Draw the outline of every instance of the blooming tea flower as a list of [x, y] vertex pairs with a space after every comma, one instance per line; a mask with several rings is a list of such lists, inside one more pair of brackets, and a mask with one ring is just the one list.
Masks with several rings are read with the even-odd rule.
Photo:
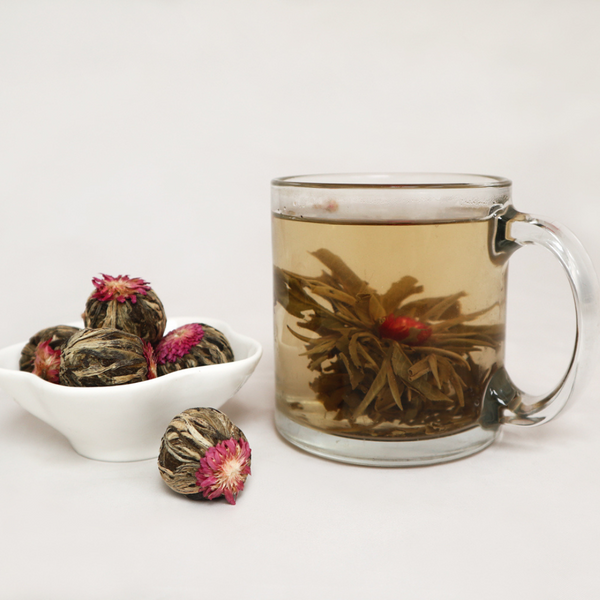
[[379, 333], [382, 338], [387, 338], [413, 345], [420, 344], [427, 340], [432, 335], [432, 330], [430, 326], [413, 318], [404, 316], [396, 316], [389, 314], [379, 327]]

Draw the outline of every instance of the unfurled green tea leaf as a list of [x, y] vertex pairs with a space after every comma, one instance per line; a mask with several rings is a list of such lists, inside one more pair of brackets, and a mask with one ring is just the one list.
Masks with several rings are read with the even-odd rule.
[[427, 356], [421, 360], [417, 363], [413, 364], [408, 371], [409, 379], [411, 382], [425, 375], [431, 371], [429, 356]]
[[432, 320], [436, 321], [442, 318], [442, 317], [451, 307], [456, 306], [459, 299], [465, 295], [464, 291], [441, 299], [427, 310], [421, 315], [424, 320]]
[[373, 358], [367, 349], [363, 345], [359, 343], [357, 346], [359, 354], [363, 356], [368, 364], [372, 369], [377, 370], [378, 368], [377, 362]]
[[[446, 298], [447, 297], [433, 297], [431, 298], [424, 298], [409, 302], [401, 305], [401, 311], [403, 315], [420, 318]], [[457, 317], [461, 315], [461, 307], [460, 302], [457, 300], [447, 308], [443, 314], [439, 315], [439, 319], [443, 320]]]
[[427, 358], [429, 363], [430, 370], [434, 377], [436, 385], [440, 389], [442, 388], [442, 384], [440, 379], [438, 370], [437, 366], [438, 364], [438, 360], [435, 354], [429, 354]]
[[387, 358], [386, 358], [373, 382], [364, 398], [355, 410], [352, 417], [356, 418], [362, 414], [375, 397], [382, 389], [386, 383], [387, 379], [387, 374], [389, 362]]
[[356, 299], [345, 292], [341, 291], [329, 286], [320, 285], [311, 286], [311, 292], [322, 297], [342, 302], [351, 306], [356, 303]]
[[340, 357], [345, 366], [350, 378], [351, 387], [354, 389], [360, 384], [364, 377], [364, 373], [357, 368], [348, 358], [346, 354], [340, 354]]
[[384, 320], [387, 315], [387, 313], [379, 299], [376, 294], [369, 294], [369, 314], [372, 320], [376, 323]]
[[464, 364], [468, 368], [469, 366], [468, 361], [459, 354], [450, 350], [442, 348], [429, 346], [425, 347], [421, 347], [419, 350], [423, 352], [428, 352], [448, 357], [453, 359]]
[[362, 362], [360, 359], [358, 352], [359, 352], [358, 348], [359, 340], [360, 333], [357, 332], [352, 335], [349, 342], [348, 350], [352, 361], [356, 367], [362, 367]]
[[323, 248], [311, 253], [320, 261], [331, 270], [332, 274], [343, 287], [350, 293], [355, 295], [370, 288], [368, 284], [361, 279], [345, 264], [341, 258], [326, 249]]
[[[399, 386], [395, 375], [390, 363], [387, 360], [385, 364], [386, 370], [387, 382], [394, 400], [399, 409], [403, 411], [403, 407], [401, 399], [401, 391]], [[404, 388], [404, 386], [401, 387]]]
[[466, 315], [442, 321], [432, 326], [434, 333], [442, 331], [446, 331], [452, 327], [456, 325], [462, 324], [466, 322], [474, 320], [484, 315], [497, 305], [493, 305], [480, 311]]
[[417, 285], [417, 281], [414, 277], [406, 276], [400, 280], [391, 285], [387, 292], [381, 297], [381, 303], [385, 310], [386, 315], [395, 311], [401, 303], [408, 297], [423, 291], [423, 286]]
[[316, 344], [312, 344], [313, 341], [309, 342], [309, 345], [312, 345], [304, 354], [308, 356], [319, 354], [327, 353], [335, 347], [336, 343], [336, 339], [333, 335], [325, 338], [321, 338], [320, 342]]

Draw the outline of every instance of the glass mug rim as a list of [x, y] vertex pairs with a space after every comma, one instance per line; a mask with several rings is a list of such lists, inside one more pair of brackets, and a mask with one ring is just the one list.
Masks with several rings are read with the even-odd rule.
[[352, 173], [301, 175], [272, 179], [271, 207], [273, 214], [286, 218], [311, 221], [364, 222], [448, 222], [468, 220], [485, 220], [507, 209], [511, 202], [511, 180], [498, 176], [443, 173]]
[[360, 172], [358, 173], [328, 173], [279, 177], [272, 180], [272, 186], [277, 187], [321, 188], [334, 189], [357, 188], [380, 189], [455, 189], [510, 188], [512, 184], [511, 180], [498, 176], [463, 173], [429, 172]]

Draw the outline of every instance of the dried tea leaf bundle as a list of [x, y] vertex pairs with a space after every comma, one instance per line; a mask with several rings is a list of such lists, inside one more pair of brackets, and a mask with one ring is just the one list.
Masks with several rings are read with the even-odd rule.
[[232, 349], [224, 334], [215, 328], [203, 323], [192, 323], [177, 328], [168, 333], [156, 346], [156, 358], [158, 366], [158, 374], [163, 375], [183, 369], [201, 366], [225, 363], [233, 361], [234, 357]]
[[73, 335], [63, 349], [60, 367], [60, 384], [70, 386], [85, 387], [108, 386], [139, 382], [151, 378], [155, 372], [154, 357], [150, 346], [134, 334], [116, 329], [92, 329], [86, 328]]
[[309, 384], [317, 399], [324, 407], [331, 430], [347, 435], [416, 439], [448, 433], [470, 426], [477, 420], [481, 402], [481, 389], [492, 373], [494, 365], [484, 368], [473, 358], [487, 349], [498, 350], [503, 338], [503, 330], [500, 324], [471, 324], [493, 310], [494, 306], [468, 314], [463, 313], [460, 300], [466, 293], [460, 292], [443, 297], [418, 297], [425, 291], [414, 277], [406, 276], [393, 283], [385, 293], [380, 293], [354, 273], [342, 259], [323, 247], [312, 254], [328, 269], [318, 277], [308, 277], [276, 267], [274, 277], [276, 301], [291, 315], [297, 319], [295, 328], [287, 326], [292, 335], [303, 343], [308, 369], [317, 375]]
[[53, 351], [59, 351], [63, 347], [73, 334], [80, 330], [80, 328], [62, 325], [46, 328], [38, 332], [30, 338], [29, 342], [23, 347], [19, 363], [20, 370], [30, 372], [34, 372], [34, 364], [38, 347], [42, 342], [47, 342], [46, 348], [46, 352]]
[[251, 451], [247, 440], [242, 431], [222, 412], [212, 408], [191, 408], [174, 417], [162, 438], [158, 462], [159, 470], [162, 478], [171, 489], [190, 498], [211, 500], [223, 496], [231, 504], [235, 504], [237, 495], [243, 490], [245, 481], [250, 472], [251, 462]]
[[108, 328], [119, 329], [136, 335], [145, 341], [155, 344], [162, 338], [166, 327], [166, 317], [163, 305], [149, 283], [140, 278], [131, 278], [126, 275], [120, 275], [116, 277], [102, 274], [102, 278], [93, 278], [93, 283], [96, 289], [88, 298], [83, 316], [85, 328]]

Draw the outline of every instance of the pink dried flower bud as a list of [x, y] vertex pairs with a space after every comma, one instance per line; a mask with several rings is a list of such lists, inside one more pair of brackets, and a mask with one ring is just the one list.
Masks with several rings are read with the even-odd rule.
[[159, 376], [179, 370], [194, 367], [231, 362], [234, 358], [233, 351], [225, 335], [214, 327], [201, 323], [191, 323], [179, 327], [169, 332], [156, 346], [156, 355]]
[[58, 325], [52, 327], [46, 328], [38, 332], [30, 338], [27, 344], [23, 347], [19, 362], [19, 367], [21, 371], [33, 372], [35, 358], [35, 354], [40, 343], [47, 341], [53, 350], [61, 349], [68, 341], [73, 334], [79, 331], [79, 328], [65, 325]]
[[158, 344], [156, 349], [157, 363], [162, 364], [169, 362], [175, 362], [186, 354], [195, 346], [201, 342], [204, 336], [204, 329], [202, 325], [198, 323], [192, 323], [177, 328], [169, 332]]
[[103, 301], [115, 300], [122, 303], [129, 299], [134, 304], [137, 300], [137, 294], [146, 295], [151, 288], [149, 283], [140, 278], [131, 278], [126, 275], [118, 275], [116, 278], [102, 273], [102, 279], [95, 277], [92, 280], [96, 290], [91, 297], [98, 300]]
[[154, 348], [152, 346], [149, 342], [144, 342], [144, 355], [148, 364], [147, 379], [152, 379], [157, 377], [157, 365]]
[[59, 383], [59, 374], [61, 359], [61, 352], [60, 348], [54, 349], [51, 346], [51, 340], [46, 340], [39, 344], [35, 352], [33, 374], [38, 376], [47, 381], [54, 383]]
[[201, 459], [199, 468], [196, 472], [196, 479], [199, 487], [202, 491], [204, 497], [211, 500], [223, 495], [230, 504], [235, 504], [237, 494], [243, 490], [245, 480], [251, 473], [250, 465], [251, 451], [248, 442], [242, 439], [237, 440], [230, 438], [207, 450], [205, 456]]

